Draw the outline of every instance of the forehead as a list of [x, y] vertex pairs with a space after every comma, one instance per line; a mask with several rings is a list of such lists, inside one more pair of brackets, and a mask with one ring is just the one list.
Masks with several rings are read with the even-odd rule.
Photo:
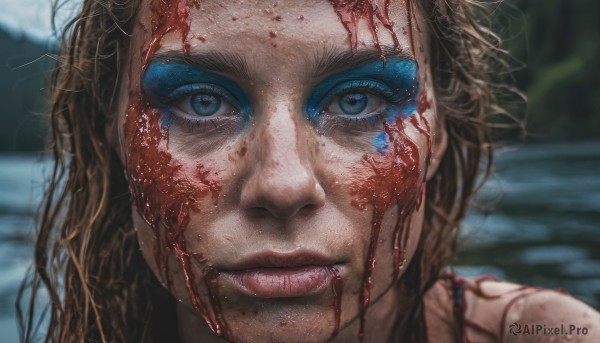
[[[413, 55], [411, 44], [408, 11], [405, 1], [368, 0], [342, 1], [314, 0], [293, 0], [275, 1], [253, 0], [199, 0], [197, 6], [189, 6], [189, 16], [190, 30], [188, 37], [191, 51], [216, 51], [249, 57], [250, 65], [265, 66], [261, 72], [271, 71], [274, 66], [282, 67], [295, 65], [309, 57], [317, 56], [333, 50], [338, 51], [351, 50], [349, 32], [353, 31], [354, 27], [343, 25], [340, 16], [348, 23], [356, 23], [356, 40], [358, 49], [374, 49], [374, 37], [383, 46], [395, 46], [393, 36], [384, 26], [387, 19], [393, 24], [399, 43], [397, 47], [406, 55]], [[181, 50], [182, 46], [181, 32], [175, 30], [162, 37], [159, 52]], [[152, 23], [153, 7], [150, 0], [146, 0], [140, 15], [142, 26], [148, 27]], [[149, 30], [145, 30], [144, 42], [157, 37], [150, 37]], [[373, 25], [377, 27], [377, 35], [372, 29]]]

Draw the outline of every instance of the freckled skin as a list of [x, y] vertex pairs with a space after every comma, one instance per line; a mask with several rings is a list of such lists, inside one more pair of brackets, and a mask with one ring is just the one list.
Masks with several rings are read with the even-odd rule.
[[[389, 334], [397, 309], [398, 295], [393, 286], [413, 254], [422, 225], [423, 207], [418, 205], [431, 147], [429, 132], [437, 130], [432, 107], [385, 123], [378, 130], [347, 139], [340, 128], [321, 134], [304, 113], [305, 102], [313, 87], [328, 75], [311, 76], [305, 54], [317, 54], [328, 48], [351, 50], [346, 27], [339, 22], [337, 9], [327, 2], [308, 5], [301, 1], [279, 4], [276, 15], [260, 3], [203, 1], [199, 6], [177, 7], [181, 26], [168, 29], [176, 17], [161, 17], [156, 4], [145, 9], [140, 16], [141, 24], [134, 33], [130, 67], [131, 80], [122, 102], [122, 138], [136, 211], [134, 221], [143, 252], [149, 264], [175, 297], [182, 300], [187, 309], [179, 311], [182, 334], [192, 341], [220, 341], [208, 330], [233, 342], [265, 342], [380, 341]], [[146, 99], [139, 82], [154, 53], [175, 50], [192, 53], [213, 50], [246, 56], [251, 79], [225, 75], [241, 87], [252, 103], [252, 118], [235, 129], [197, 134], [175, 122], [163, 126], [159, 119], [165, 115]], [[274, 300], [253, 298], [239, 293], [219, 272], [244, 258], [261, 251], [295, 252], [301, 249], [314, 250], [339, 262], [331, 271], [330, 284], [325, 292], [307, 297]], [[397, 47], [406, 52], [411, 44], [409, 37], [397, 37], [391, 28], [376, 36], [378, 44]], [[397, 4], [384, 11], [398, 28], [406, 26], [406, 8]], [[358, 18], [355, 41], [374, 41], [373, 33], [361, 26], [365, 18]], [[373, 146], [374, 137], [384, 132], [390, 148], [382, 153]], [[432, 87], [422, 80], [420, 92], [427, 98]], [[277, 39], [277, 52], [272, 52], [271, 39]], [[228, 144], [201, 144], [208, 139]], [[419, 77], [423, 80], [428, 71], [421, 67]], [[202, 317], [205, 324], [195, 321]]]

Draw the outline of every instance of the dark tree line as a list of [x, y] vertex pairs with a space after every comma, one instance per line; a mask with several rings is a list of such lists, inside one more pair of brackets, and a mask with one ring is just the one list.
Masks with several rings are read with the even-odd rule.
[[[524, 63], [523, 67], [514, 73], [518, 87], [524, 91], [528, 98], [528, 132], [533, 140], [585, 139], [600, 138], [600, 0], [514, 0], [508, 2], [504, 11], [511, 20], [505, 38], [507, 46], [516, 59]], [[514, 5], [518, 10], [509, 7]]]

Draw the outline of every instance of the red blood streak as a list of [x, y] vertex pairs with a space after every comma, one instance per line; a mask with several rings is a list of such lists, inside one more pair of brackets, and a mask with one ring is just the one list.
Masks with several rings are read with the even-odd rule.
[[[182, 269], [187, 289], [193, 306], [204, 319], [212, 331], [219, 335], [225, 331], [220, 306], [215, 305], [214, 299], [219, 295], [211, 293], [217, 290], [216, 285], [218, 274], [210, 274], [208, 289], [212, 306], [215, 313], [211, 316], [201, 302], [192, 265], [192, 260], [203, 263], [200, 259], [201, 253], [188, 253], [184, 230], [190, 222], [190, 211], [199, 212], [198, 200], [210, 195], [216, 204], [221, 188], [216, 179], [216, 174], [198, 163], [195, 170], [195, 179], [189, 180], [183, 173], [183, 165], [172, 156], [168, 150], [168, 130], [160, 125], [161, 113], [156, 109], [152, 108], [140, 89], [131, 96], [130, 106], [126, 115], [124, 132], [127, 151], [127, 171], [129, 178], [130, 190], [139, 214], [150, 226], [154, 233], [154, 257], [160, 274], [170, 288], [173, 282], [168, 263], [171, 251]], [[188, 38], [191, 25], [190, 6], [200, 7], [199, 0], [152, 0], [150, 7], [152, 11], [151, 24], [151, 38], [142, 49], [142, 74], [155, 53], [160, 47], [162, 38], [170, 32], [176, 31], [180, 32], [183, 53], [189, 53], [190, 46]]]
[[[401, 270], [404, 266], [406, 262], [406, 248], [408, 243], [410, 231], [409, 228], [411, 215], [404, 213], [404, 209], [400, 209], [398, 219], [394, 233], [394, 246], [393, 250], [394, 262], [393, 279], [395, 283], [397, 281]], [[425, 168], [423, 174], [423, 178], [420, 191], [415, 203], [415, 209], [419, 211], [423, 202], [426, 189], [426, 185], [425, 180], [432, 153], [431, 137], [430, 132], [430, 126], [422, 111], [418, 112], [418, 116], [410, 116], [410, 122], [419, 132], [421, 134], [425, 136], [427, 140], [427, 155], [425, 163]], [[420, 126], [422, 121], [424, 127]]]
[[421, 92], [419, 99], [417, 111], [421, 116], [427, 109], [431, 108], [432, 104], [431, 100], [429, 100], [425, 92]]
[[[430, 130], [430, 126], [427, 120], [423, 115], [423, 111], [418, 111], [419, 117], [413, 116], [410, 119], [411, 123], [420, 133], [426, 137], [427, 141], [427, 155], [425, 163], [425, 172], [423, 175], [424, 179], [423, 180], [424, 182], [427, 175], [427, 170], [428, 170], [432, 155], [432, 144]], [[424, 127], [421, 126], [421, 122], [423, 123]], [[419, 97], [423, 99], [423, 96]]]
[[343, 282], [338, 270], [332, 267], [330, 271], [332, 275], [331, 281], [332, 289], [333, 304], [334, 316], [334, 329], [331, 338], [332, 338], [338, 334], [340, 328], [341, 312], [341, 298], [342, 294]]
[[416, 56], [415, 49], [414, 39], [413, 35], [412, 20], [413, 15], [412, 6], [411, 0], [405, 0], [405, 4], [407, 12], [407, 21], [408, 33], [410, 41], [411, 53], [412, 51], [413, 56]]
[[[160, 112], [152, 108], [140, 92], [134, 98], [126, 116], [125, 125], [125, 138], [127, 145], [127, 170], [129, 177], [130, 189], [139, 214], [151, 227], [154, 233], [154, 255], [157, 266], [168, 287], [172, 287], [172, 279], [168, 264], [170, 251], [180, 263], [192, 304], [204, 318], [208, 318], [207, 313], [201, 303], [198, 291], [194, 282], [195, 277], [192, 266], [192, 254], [188, 254], [184, 231], [189, 222], [191, 211], [199, 211], [197, 200], [209, 194], [218, 195], [220, 187], [209, 173], [203, 172], [199, 182], [193, 184], [181, 173], [182, 165], [173, 158], [171, 154], [163, 149], [167, 141], [167, 130], [160, 127]], [[161, 234], [161, 225], [165, 230]]]
[[403, 227], [407, 215], [413, 211], [421, 184], [419, 166], [419, 147], [405, 134], [405, 124], [402, 118], [398, 118], [395, 123], [384, 123], [384, 129], [391, 147], [385, 155], [364, 155], [356, 172], [357, 176], [351, 187], [350, 193], [354, 198], [351, 203], [359, 209], [366, 210], [369, 204], [374, 209], [371, 224], [371, 233], [365, 266], [362, 289], [359, 295], [360, 325], [359, 338], [361, 341], [364, 337], [365, 314], [370, 302], [372, 283], [372, 273], [376, 264], [375, 255], [382, 221], [386, 210], [396, 204], [399, 209], [399, 214], [397, 230]]
[[218, 279], [219, 275], [218, 271], [214, 270], [213, 268], [209, 268], [205, 273], [204, 280], [209, 292], [211, 305], [215, 316], [213, 320], [215, 324], [215, 333], [220, 336], [227, 333], [223, 331], [227, 328], [224, 319], [220, 303], [219, 294], [219, 290]]
[[[397, 282], [399, 278], [400, 272], [404, 267], [406, 263], [407, 248], [410, 235], [410, 225], [412, 217], [412, 213], [405, 213], [406, 208], [399, 211], [398, 219], [394, 231], [393, 264], [393, 283]], [[420, 210], [421, 206], [424, 201], [426, 188], [426, 183], [422, 183], [419, 193], [415, 201], [414, 208], [416, 211]]]
[[393, 240], [394, 244], [393, 249], [393, 271], [392, 275], [394, 284], [398, 280], [401, 269], [403, 268], [406, 262], [406, 243], [408, 239], [409, 230], [408, 226], [410, 223], [410, 216], [407, 216], [404, 209], [398, 211], [398, 217], [396, 225], [394, 229], [394, 236]]
[[182, 45], [182, 49], [185, 54], [189, 54], [190, 49], [189, 34], [191, 26], [190, 5], [199, 8], [200, 4], [200, 0], [151, 0], [150, 6], [152, 13], [151, 23], [152, 37], [144, 52], [145, 57], [142, 65], [147, 66], [152, 57], [160, 47], [160, 42], [165, 35], [175, 30], [179, 31], [181, 35]]
[[378, 29], [375, 21], [376, 17], [382, 25], [389, 31], [392, 36], [395, 48], [399, 48], [400, 44], [396, 34], [393, 28], [393, 23], [389, 18], [389, 5], [392, 0], [385, 0], [384, 11], [382, 12], [375, 2], [375, 0], [329, 0], [341, 21], [348, 34], [348, 38], [353, 52], [357, 50], [358, 42], [358, 22], [363, 19], [367, 20], [368, 26], [371, 32], [376, 49], [382, 54], [382, 50], [379, 42], [378, 33]]

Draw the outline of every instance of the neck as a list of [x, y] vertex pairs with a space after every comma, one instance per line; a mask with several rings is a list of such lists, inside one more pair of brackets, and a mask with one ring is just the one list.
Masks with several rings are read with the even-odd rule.
[[[365, 325], [363, 342], [387, 342], [391, 336], [400, 316], [400, 311], [403, 307], [397, 291], [398, 287], [387, 292], [382, 296], [374, 301], [367, 311], [365, 319]], [[359, 343], [358, 337], [360, 325], [360, 317], [356, 318], [340, 330], [339, 334], [329, 342], [336, 343], [344, 343], [348, 342]]]

